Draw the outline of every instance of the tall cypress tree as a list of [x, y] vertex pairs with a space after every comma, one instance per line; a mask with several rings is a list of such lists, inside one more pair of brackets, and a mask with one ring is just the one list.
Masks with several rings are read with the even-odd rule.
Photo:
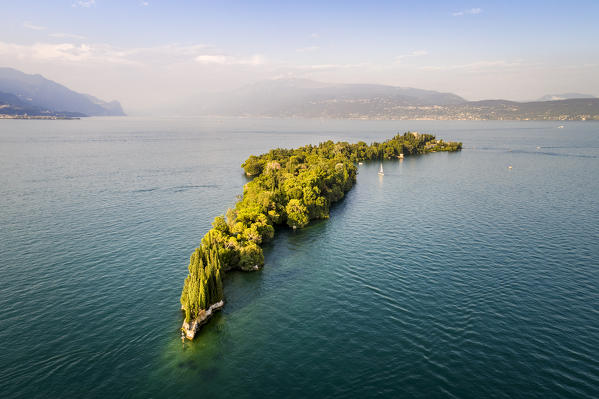
[[201, 309], [205, 309], [208, 307], [206, 306], [207, 300], [206, 295], [205, 280], [201, 279], [203, 280], [200, 280], [200, 285], [198, 301], [200, 310]]
[[188, 323], [190, 322], [191, 318], [191, 309], [190, 311], [191, 305], [189, 299], [187, 299], [185, 309], [185, 322]]
[[215, 281], [214, 276], [215, 272], [214, 271], [214, 267], [211, 266], [210, 271], [209, 279], [210, 283], [210, 292], [211, 304], [217, 302], [216, 297], [217, 297], [215, 288]]
[[224, 296], [222, 279], [221, 275], [220, 268], [216, 270], [216, 294], [217, 296], [216, 300], [217, 302], [222, 300]]
[[202, 270], [201, 268], [200, 289], [200, 309], [207, 309], [209, 305], [209, 295], [206, 272], [205, 268], [204, 267]]

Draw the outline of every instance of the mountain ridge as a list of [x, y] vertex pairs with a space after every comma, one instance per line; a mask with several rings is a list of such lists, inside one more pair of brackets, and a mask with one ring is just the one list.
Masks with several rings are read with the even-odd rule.
[[48, 79], [39, 74], [27, 74], [12, 68], [0, 67], [0, 92], [14, 95], [21, 102], [17, 104], [4, 103], [3, 112], [7, 109], [6, 105], [13, 105], [15, 109], [27, 113], [43, 112], [47, 114], [65, 114], [81, 116], [121, 116], [125, 114], [119, 102], [115, 101], [106, 102], [90, 95], [76, 92], [58, 83]]
[[492, 100], [469, 101], [455, 94], [423, 89], [375, 84], [331, 84], [302, 79], [273, 79], [250, 84], [229, 92], [216, 95], [201, 109], [201, 113], [207, 115], [271, 117], [343, 118], [354, 119], [439, 119], [443, 120], [460, 119], [485, 120], [490, 119], [526, 120], [530, 119], [545, 120], [599, 120], [599, 98], [580, 98], [551, 101], [520, 102], [500, 99]]

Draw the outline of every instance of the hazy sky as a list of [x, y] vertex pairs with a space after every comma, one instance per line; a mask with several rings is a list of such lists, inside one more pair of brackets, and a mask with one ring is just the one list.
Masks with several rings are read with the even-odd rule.
[[89, 93], [106, 100], [118, 99], [129, 113], [142, 112], [183, 102], [190, 97], [200, 99], [209, 92], [230, 89], [259, 80], [280, 77], [299, 77], [328, 82], [377, 83], [453, 92], [468, 99], [497, 98], [528, 100], [550, 93], [580, 92], [599, 96], [599, 1], [495, 1], [355, 1], [185, 1], [127, 0], [7, 1], [0, 1], [0, 65], [16, 68], [28, 73], [38, 73], [78, 91]]

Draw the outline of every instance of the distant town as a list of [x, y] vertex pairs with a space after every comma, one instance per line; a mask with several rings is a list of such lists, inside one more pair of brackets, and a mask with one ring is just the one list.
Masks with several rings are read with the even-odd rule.
[[[558, 109], [553, 109], [547, 105], [543, 106], [539, 105], [535, 107], [526, 106], [532, 103], [515, 104], [517, 105], [508, 104], [478, 105], [471, 103], [460, 105], [436, 106], [396, 106], [388, 108], [381, 112], [371, 112], [367, 113], [359, 112], [344, 113], [340, 112], [324, 112], [320, 117], [372, 120], [542, 120], [565, 121], [586, 121], [599, 120], [599, 101], [597, 101], [592, 112], [582, 112], [575, 110], [568, 112]], [[299, 118], [306, 115], [292, 115]]]
[[24, 119], [47, 120], [76, 120], [81, 119], [78, 117], [57, 116], [55, 115], [30, 115], [24, 114], [20, 115], [4, 114], [0, 114], [0, 119]]

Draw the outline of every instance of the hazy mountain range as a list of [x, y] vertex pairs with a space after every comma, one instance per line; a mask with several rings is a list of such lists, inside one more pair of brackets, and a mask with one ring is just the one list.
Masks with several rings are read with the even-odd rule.
[[[230, 92], [208, 95], [199, 100], [190, 99], [182, 102], [174, 114], [260, 117], [337, 118], [372, 119], [429, 119], [450, 120], [455, 119], [490, 120], [599, 120], [599, 98], [579, 93], [551, 94], [531, 102], [519, 102], [504, 100], [469, 101], [455, 94], [421, 89], [370, 84], [332, 84], [303, 79], [275, 79], [254, 83]], [[78, 93], [39, 75], [31, 75], [9, 68], [0, 68], [0, 114], [17, 115], [94, 116], [125, 115], [118, 101], [106, 102], [89, 95]]]
[[0, 114], [56, 115], [63, 116], [116, 116], [125, 115], [119, 101], [106, 102], [89, 95], [75, 92], [62, 85], [47, 79], [40, 75], [30, 75], [11, 68], [0, 68]]
[[551, 120], [580, 120], [599, 119], [599, 99], [592, 96], [572, 93], [568, 94], [544, 96], [551, 99], [561, 95], [560, 100], [550, 101], [519, 102], [503, 100], [469, 101], [455, 94], [410, 88], [368, 84], [330, 84], [301, 79], [279, 79], [259, 82], [234, 91], [212, 96], [200, 110], [202, 114], [236, 116], [287, 117], [376, 119], [499, 119], [517, 120], [528, 119]]
[[203, 111], [207, 113], [233, 115], [296, 116], [328, 116], [347, 115], [355, 113], [368, 114], [383, 112], [391, 106], [412, 106], [453, 105], [465, 102], [463, 98], [451, 93], [442, 93], [434, 91], [370, 84], [328, 84], [302, 79], [281, 79], [263, 81], [243, 87], [234, 91], [214, 96]]

